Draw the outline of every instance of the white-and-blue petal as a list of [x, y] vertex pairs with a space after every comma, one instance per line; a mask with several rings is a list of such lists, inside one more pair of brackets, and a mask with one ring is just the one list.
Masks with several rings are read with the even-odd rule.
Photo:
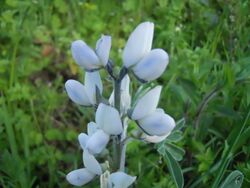
[[162, 87], [161, 86], [157, 86], [155, 87], [149, 91], [143, 96], [139, 99], [138, 100], [133, 110], [131, 117], [133, 120], [137, 120], [141, 119], [146, 116], [152, 113], [156, 110], [159, 100]]
[[156, 79], [162, 75], [166, 68], [169, 62], [169, 58], [167, 53], [164, 50], [160, 49], [154, 49], [137, 64], [136, 65], [133, 69], [135, 75], [142, 80], [149, 81]]
[[77, 64], [86, 70], [91, 71], [89, 70], [98, 69], [101, 65], [100, 61], [98, 57], [94, 51], [94, 50], [89, 47], [84, 41], [80, 40], [77, 40], [73, 42], [72, 41], [71, 48], [72, 55]]
[[100, 39], [97, 41], [96, 46], [96, 53], [100, 60], [103, 66], [106, 66], [108, 62], [109, 58], [109, 55], [111, 47], [111, 36], [106, 35], [102, 35]]
[[88, 96], [85, 86], [79, 82], [75, 80], [68, 80], [67, 82], [66, 80], [65, 86], [67, 93], [70, 99], [77, 104], [85, 106], [90, 106], [91, 104], [91, 102]]
[[85, 149], [88, 141], [90, 137], [86, 134], [84, 133], [82, 133], [78, 135], [78, 140], [80, 145], [83, 150]]
[[118, 111], [114, 108], [105, 104], [101, 103], [100, 103], [97, 109], [96, 114], [96, 122], [101, 129], [105, 132], [110, 135], [118, 135], [122, 133], [123, 129], [121, 119]]
[[99, 128], [97, 124], [94, 122], [90, 122], [89, 124], [88, 122], [87, 129], [88, 136], [92, 136]]
[[110, 180], [109, 178], [110, 183], [115, 187], [113, 188], [128, 188], [136, 179], [136, 177], [135, 176], [131, 176], [123, 172], [115, 172], [110, 175]]
[[83, 155], [83, 161], [84, 165], [88, 171], [92, 173], [97, 175], [101, 175], [102, 173], [101, 165], [99, 163], [95, 158], [95, 157], [88, 152], [88, 150], [84, 150]]
[[103, 88], [102, 82], [101, 79], [99, 72], [100, 71], [96, 71], [94, 72], [86, 72], [85, 75], [85, 84], [86, 92], [92, 104], [96, 104], [96, 86], [99, 89], [100, 93], [101, 94], [102, 94]]
[[165, 136], [169, 134], [173, 130], [175, 126], [175, 122], [173, 118], [167, 114], [160, 112], [156, 110], [155, 112], [139, 120], [138, 121], [139, 124], [142, 130], [146, 132], [145, 133], [151, 136], [155, 136], [153, 135], [160, 136]]
[[124, 66], [128, 68], [134, 65], [139, 62], [142, 58], [150, 52], [152, 45], [153, 36], [154, 28], [154, 24], [151, 22], [144, 22], [140, 24], [139, 24], [131, 34], [127, 42], [123, 52], [123, 58]]
[[86, 144], [86, 149], [88, 149], [90, 153], [94, 154], [98, 154], [102, 152], [105, 148], [109, 141], [109, 135], [102, 130], [103, 129], [98, 129], [88, 140], [88, 142]]

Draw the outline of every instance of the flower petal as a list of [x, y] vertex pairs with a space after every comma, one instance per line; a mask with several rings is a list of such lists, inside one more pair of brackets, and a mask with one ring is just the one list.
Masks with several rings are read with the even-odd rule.
[[79, 169], [72, 171], [71, 172], [67, 174], [66, 178], [69, 183], [75, 186], [82, 186], [86, 184], [92, 180], [95, 176], [96, 175], [90, 172], [85, 168], [80, 168], [82, 169]]
[[154, 49], [136, 65], [133, 69], [135, 75], [142, 80], [149, 81], [156, 79], [162, 75], [162, 74], [165, 70], [168, 64], [169, 60], [168, 54], [163, 50], [161, 49]]
[[95, 53], [84, 41], [80, 40], [73, 41], [71, 47], [72, 55], [77, 64], [82, 67], [86, 69], [87, 70], [91, 70], [99, 68], [101, 65], [99, 59]]
[[122, 125], [121, 119], [118, 111], [114, 108], [105, 104], [101, 103], [100, 103], [97, 109], [96, 114], [96, 122], [100, 127], [102, 129], [108, 134], [113, 135], [117, 135], [121, 134], [123, 130]]
[[65, 86], [67, 93], [70, 99], [77, 104], [86, 106], [90, 106], [91, 105], [90, 101], [86, 92], [86, 89], [84, 85], [79, 82], [75, 80], [68, 80], [67, 82], [66, 80]]
[[88, 141], [89, 140], [89, 136], [84, 133], [81, 133], [80, 135], [79, 133], [78, 140], [82, 149], [85, 149]]
[[110, 175], [110, 181], [114, 186], [114, 188], [126, 188], [130, 186], [135, 180], [136, 178], [135, 176], [131, 176], [123, 172], [115, 172]]
[[89, 171], [92, 173], [99, 175], [102, 174], [102, 170], [100, 165], [93, 155], [92, 155], [87, 151], [89, 150], [84, 150], [83, 155], [83, 159], [84, 165], [87, 169]]
[[121, 112], [123, 112], [123, 114], [127, 112], [126, 111], [130, 108], [131, 102], [131, 95], [130, 97], [129, 89], [130, 79], [128, 75], [127, 75], [122, 79], [121, 86]]
[[133, 120], [137, 120], [142, 118], [146, 116], [155, 111], [158, 104], [162, 87], [160, 86], [156, 86], [156, 87], [147, 92], [144, 96], [139, 99], [134, 109], [133, 110], [131, 117]]
[[[129, 91], [129, 89], [130, 79], [128, 75], [127, 75], [122, 79], [121, 84], [121, 95], [120, 106], [120, 110], [122, 114], [125, 114], [130, 107], [131, 105], [131, 97]], [[113, 107], [114, 105], [114, 91], [113, 91], [110, 96], [109, 101], [109, 102]]]
[[85, 84], [86, 92], [92, 104], [96, 104], [96, 86], [99, 89], [100, 93], [101, 94], [103, 90], [103, 87], [99, 72], [100, 71], [96, 71], [94, 72], [86, 72], [85, 75]]
[[87, 132], [89, 136], [92, 136], [98, 129], [98, 125], [94, 122], [90, 122], [89, 124], [88, 122], [87, 128]]
[[106, 146], [109, 140], [109, 135], [104, 132], [104, 131], [100, 129], [96, 131], [89, 139], [86, 146], [86, 149], [88, 149], [90, 153], [94, 154], [98, 154], [98, 153], [102, 152], [102, 151]]
[[154, 143], [158, 143], [161, 142], [167, 138], [167, 137], [170, 133], [171, 132], [167, 133], [166, 135], [160, 136], [156, 136], [154, 135], [152, 136], [145, 134], [142, 135], [142, 139], [143, 139], [148, 142]]
[[129, 67], [134, 65], [140, 61], [146, 54], [150, 52], [152, 45], [153, 36], [154, 28], [154, 24], [150, 22], [144, 22], [140, 24], [139, 24], [134, 31], [130, 35], [123, 52], [123, 58], [124, 66], [128, 68]]
[[168, 134], [173, 130], [175, 126], [175, 122], [173, 118], [167, 114], [161, 112], [155, 111], [155, 112], [144, 118], [139, 120], [138, 122], [140, 126], [147, 134], [152, 135], [160, 136], [164, 136]]
[[107, 63], [108, 63], [110, 50], [111, 48], [111, 36], [106, 35], [102, 35], [100, 39], [97, 41], [96, 48], [96, 53], [101, 61], [101, 62], [105, 67]]

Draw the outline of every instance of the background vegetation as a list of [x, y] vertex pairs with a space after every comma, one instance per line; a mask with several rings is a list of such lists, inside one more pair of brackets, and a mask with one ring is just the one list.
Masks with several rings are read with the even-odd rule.
[[[184, 175], [185, 187], [210, 187], [221, 183], [231, 171], [238, 169], [244, 174], [243, 187], [250, 187], [250, 128], [249, 124], [250, 100], [250, 45], [250, 18], [249, 14], [250, 6], [248, 0], [118, 0], [103, 1], [98, 0], [93, 1], [31, 0], [0, 0], [0, 7], [0, 187], [70, 187], [65, 178], [65, 174], [82, 164], [81, 151], [77, 142], [77, 135], [86, 129], [86, 123], [93, 119], [93, 111], [80, 108], [73, 104], [68, 98], [64, 90], [64, 82], [70, 78], [82, 79], [82, 71], [74, 64], [70, 51], [70, 45], [73, 40], [82, 39], [93, 47], [102, 33], [112, 35], [112, 46], [111, 59], [121, 66], [121, 53], [130, 32], [142, 21], [151, 21], [155, 23], [155, 32], [153, 46], [165, 49], [170, 54], [170, 63], [166, 72], [157, 82], [163, 86], [160, 105], [179, 122], [182, 133], [173, 138], [175, 145], [168, 144], [167, 148], [179, 162]], [[157, 150], [162, 154], [161, 146], [155, 147], [149, 144], [134, 142], [128, 146], [128, 155], [127, 165], [130, 174], [139, 176], [135, 187], [164, 187], [175, 188], [174, 180], [170, 175], [164, 155], [158, 155]], [[111, 85], [104, 79], [104, 85], [108, 85], [110, 90], [104, 92], [107, 97], [110, 93]], [[98, 180], [88, 186], [97, 188]], [[136, 83], [131, 91], [135, 92]]]

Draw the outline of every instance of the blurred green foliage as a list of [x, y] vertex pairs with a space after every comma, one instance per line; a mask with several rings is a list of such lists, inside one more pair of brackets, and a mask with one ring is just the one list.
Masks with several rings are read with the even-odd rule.
[[[250, 129], [248, 116], [250, 108], [250, 45], [250, 18], [249, 14], [250, 6], [248, 0], [126, 0], [94, 1], [31, 0], [1, 0], [0, 5], [0, 130], [0, 187], [70, 187], [65, 178], [65, 174], [73, 169], [82, 165], [81, 154], [77, 140], [77, 135], [86, 129], [87, 122], [93, 119], [93, 110], [77, 108], [73, 103], [69, 101], [64, 91], [64, 82], [70, 78], [82, 78], [82, 72], [74, 63], [70, 53], [70, 45], [73, 40], [82, 39], [93, 47], [96, 41], [102, 33], [112, 35], [112, 46], [111, 59], [121, 66], [121, 53], [130, 32], [142, 21], [151, 21], [155, 23], [155, 32], [153, 46], [165, 49], [170, 54], [170, 63], [168, 69], [158, 81], [163, 87], [160, 104], [166, 112], [174, 116], [176, 120], [184, 119], [183, 132], [183, 138], [174, 144], [170, 142], [162, 143], [161, 147], [168, 152], [174, 153], [174, 158], [179, 161], [184, 177], [185, 187], [206, 187], [217, 186], [233, 171], [237, 169], [243, 173], [244, 177], [243, 187], [250, 187]], [[135, 187], [175, 188], [175, 184], [167, 165], [165, 154], [159, 155], [156, 148], [152, 145], [139, 142], [135, 142], [128, 145], [127, 158], [127, 166], [130, 174], [138, 176]], [[98, 187], [98, 179], [89, 185], [89, 187]], [[110, 90], [104, 92], [107, 97], [112, 86], [104, 80]], [[134, 93], [138, 84], [133, 84]]]

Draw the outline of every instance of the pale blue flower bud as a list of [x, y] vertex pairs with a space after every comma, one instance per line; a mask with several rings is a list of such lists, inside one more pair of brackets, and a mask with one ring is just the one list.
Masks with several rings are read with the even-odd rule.
[[112, 185], [114, 185], [114, 188], [128, 188], [136, 179], [136, 177], [135, 176], [131, 176], [123, 172], [115, 172], [110, 175], [109, 180]]
[[82, 169], [79, 169], [72, 171], [71, 172], [67, 174], [66, 178], [69, 183], [75, 186], [82, 186], [90, 182], [95, 176], [95, 175], [96, 174], [92, 173], [85, 168], [80, 168]]
[[65, 87], [68, 95], [71, 100], [77, 104], [85, 106], [90, 106], [91, 104], [91, 102], [89, 98], [87, 93], [86, 88], [84, 85], [79, 82], [75, 80], [69, 80], [65, 83]]
[[118, 135], [122, 133], [123, 129], [121, 119], [118, 111], [114, 108], [105, 104], [101, 103], [100, 103], [97, 109], [95, 118], [98, 125], [103, 131], [110, 135]]
[[108, 143], [109, 141], [109, 135], [103, 131], [104, 130], [98, 128], [97, 124], [93, 123], [95, 122], [90, 122], [88, 125], [88, 135], [84, 133], [79, 134], [78, 139], [79, 142], [81, 147], [83, 150], [87, 150], [92, 154], [98, 154], [102, 152]]
[[165, 70], [168, 64], [169, 60], [168, 54], [163, 50], [161, 49], [154, 49], [148, 54], [134, 67], [133, 68], [134, 74], [140, 79], [146, 81], [151, 81], [160, 77]]
[[77, 41], [72, 42], [71, 49], [72, 55], [77, 64], [83, 68], [89, 71], [92, 70], [97, 69], [103, 64], [101, 64], [99, 59], [96, 54], [84, 41], [80, 40], [75, 40]]
[[90, 153], [94, 154], [98, 154], [101, 153], [108, 143], [109, 141], [109, 135], [102, 130], [103, 129], [98, 129], [93, 135], [89, 137], [89, 139], [86, 144], [86, 149], [88, 149]]
[[164, 113], [164, 112], [156, 110], [156, 111], [149, 115], [139, 120], [138, 121], [140, 128], [147, 134], [153, 136], [153, 135], [160, 136], [165, 136], [169, 134], [173, 130], [175, 126], [175, 122], [173, 118], [167, 114]]
[[96, 103], [96, 86], [99, 90], [101, 95], [103, 88], [103, 87], [101, 79], [99, 73], [99, 71], [94, 71], [96, 72], [86, 72], [85, 75], [85, 85], [84, 85], [79, 82], [75, 80], [68, 80], [65, 84], [65, 86], [67, 93], [71, 100], [77, 104], [85, 106], [89, 106], [97, 104]]

